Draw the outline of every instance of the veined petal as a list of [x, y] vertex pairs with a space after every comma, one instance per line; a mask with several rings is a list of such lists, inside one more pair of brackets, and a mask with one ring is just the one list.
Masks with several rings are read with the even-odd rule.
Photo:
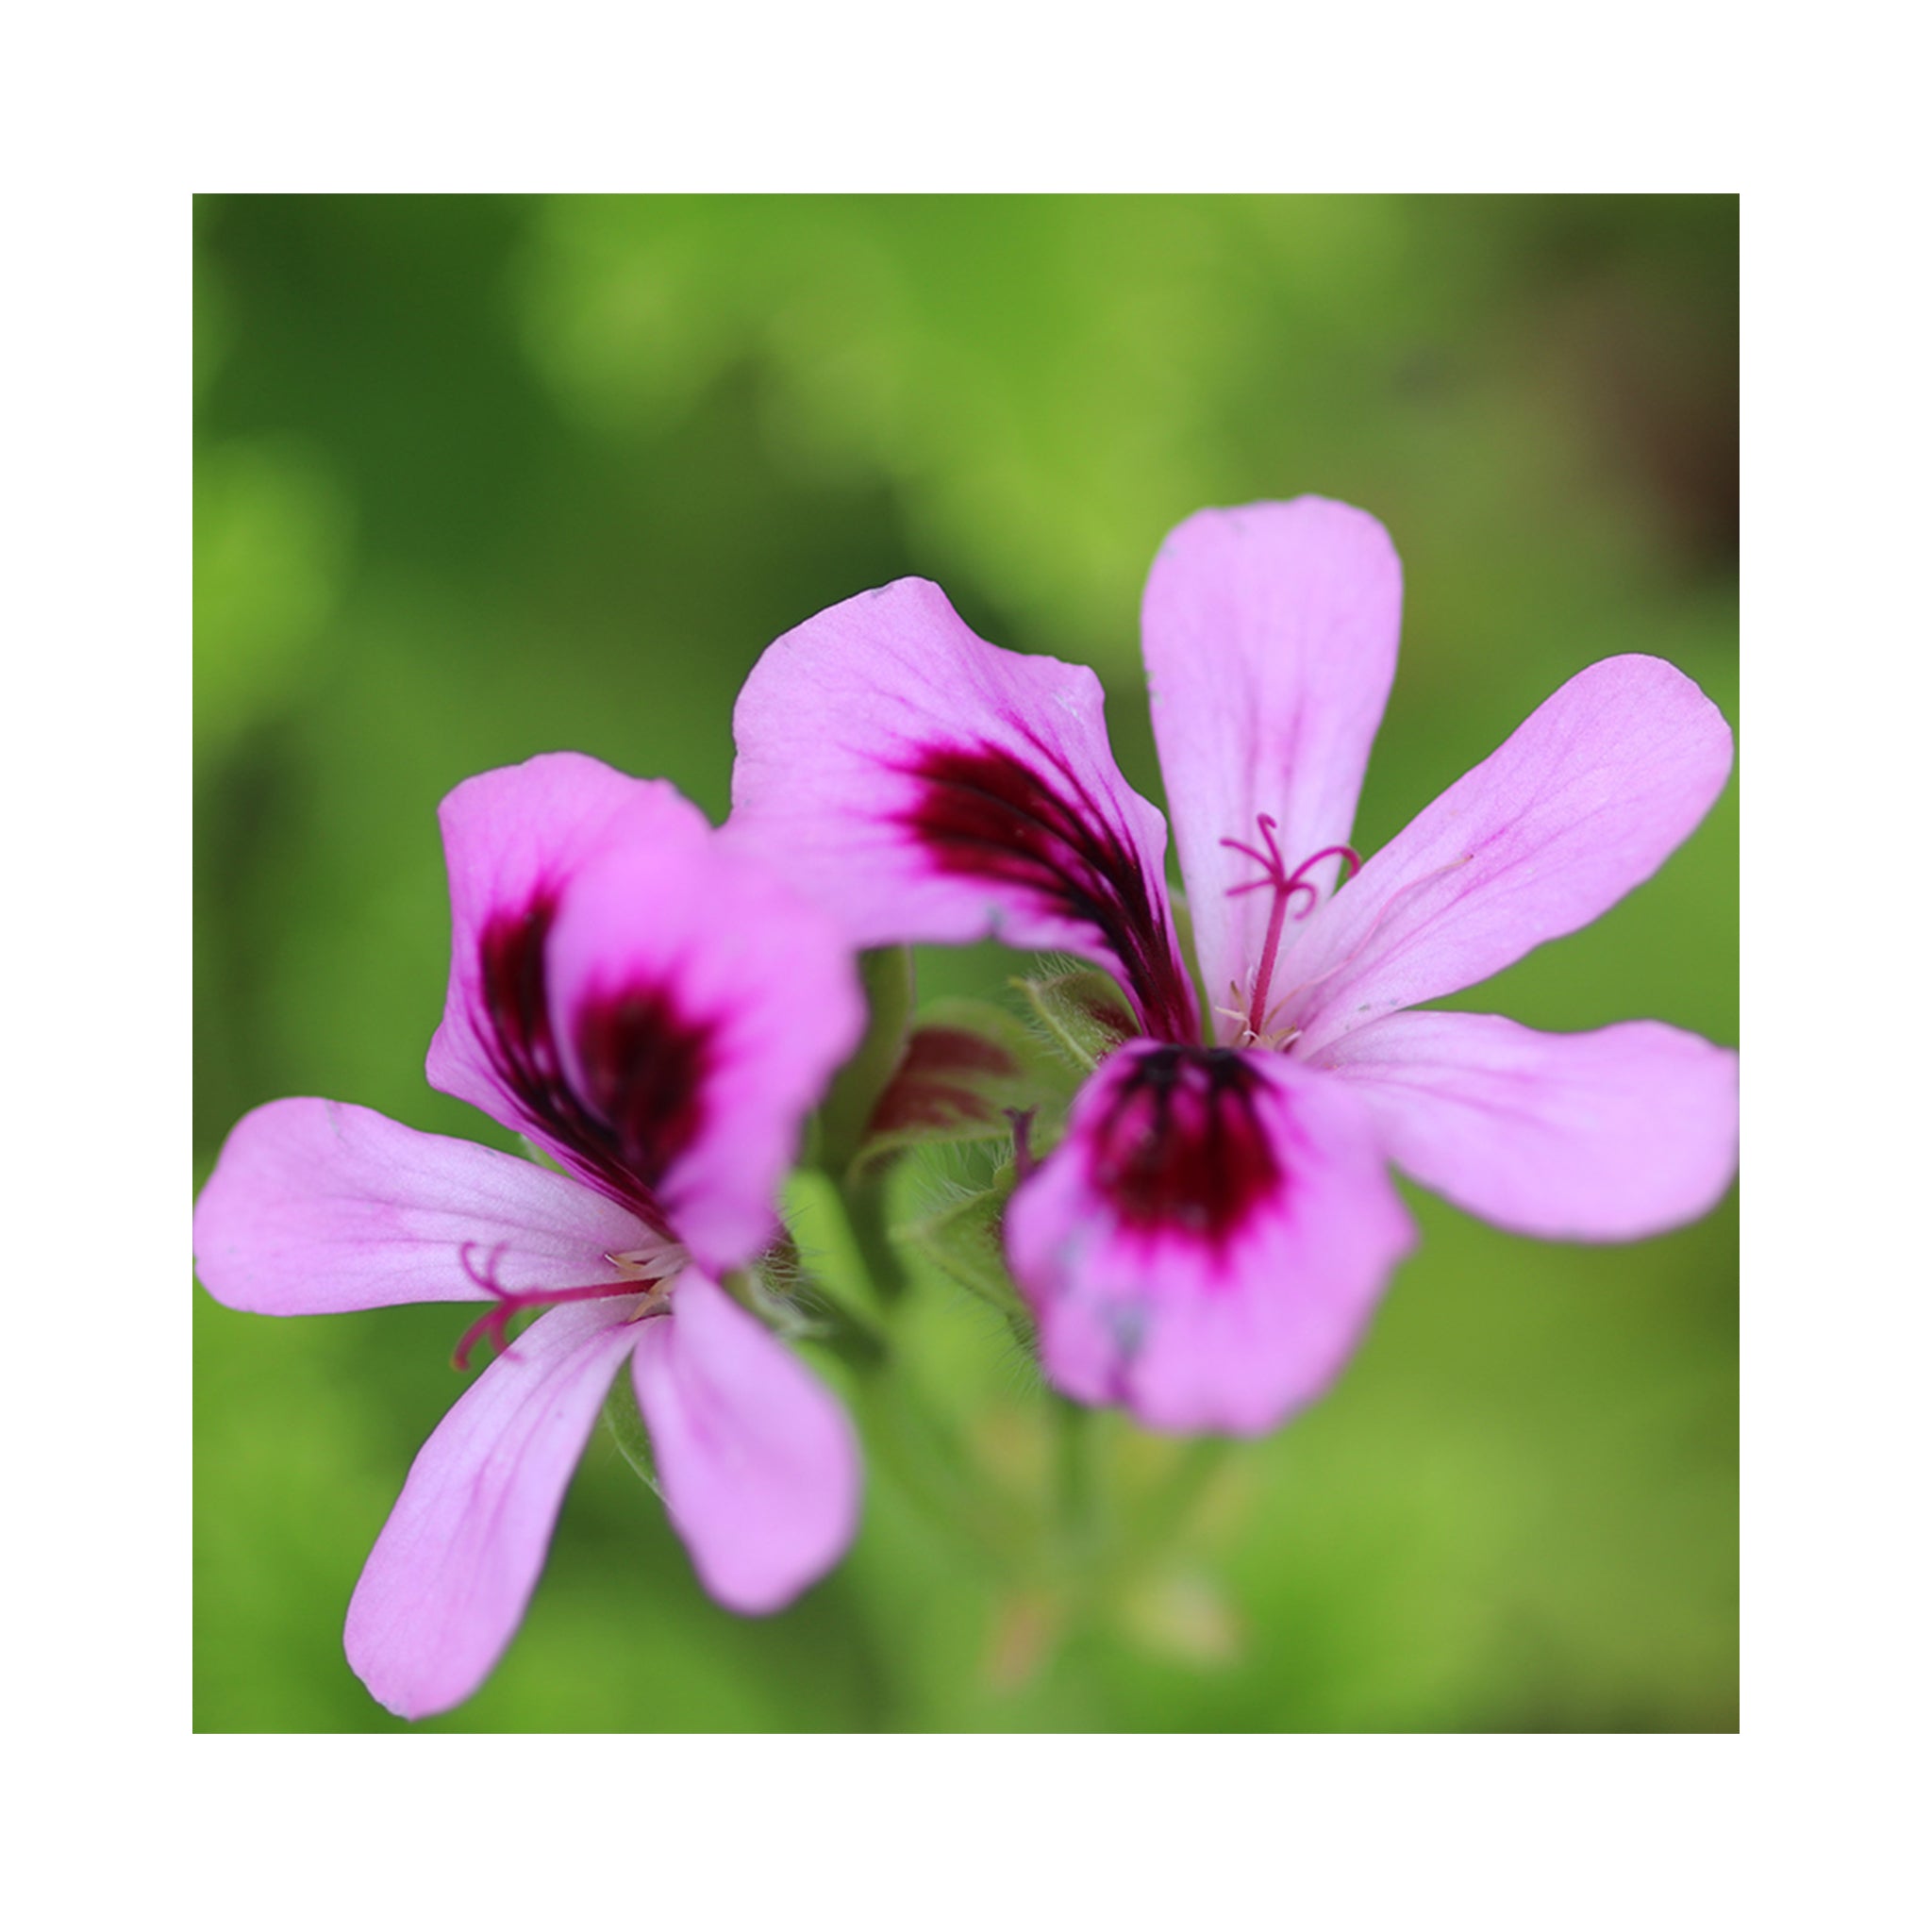
[[837, 1563], [856, 1532], [861, 1470], [854, 1435], [841, 1406], [790, 1351], [706, 1276], [688, 1270], [675, 1284], [670, 1318], [647, 1323], [633, 1362], [633, 1376], [667, 1505], [704, 1586], [716, 1600], [740, 1613], [762, 1614], [781, 1607]]
[[[1274, 894], [1239, 889], [1259, 877], [1256, 859], [1224, 846], [1224, 838], [1255, 846], [1259, 816], [1269, 815], [1287, 869], [1348, 841], [1363, 775], [1395, 673], [1402, 594], [1401, 566], [1387, 533], [1375, 518], [1344, 504], [1312, 496], [1195, 513], [1169, 535], [1154, 564], [1143, 599], [1142, 625], [1154, 724], [1203, 976], [1211, 1006], [1240, 1006], [1263, 946]], [[1309, 873], [1310, 885], [1332, 886], [1341, 861], [1333, 858]], [[1216, 1022], [1225, 1039], [1235, 1022]]]
[[578, 873], [561, 904], [546, 948], [550, 1013], [569, 1091], [577, 1096], [606, 1164], [650, 1196], [665, 1224], [702, 1264], [718, 1270], [746, 1261], [774, 1233], [776, 1191], [796, 1152], [804, 1119], [863, 1032], [866, 1015], [855, 962], [832, 917], [805, 902], [760, 858], [729, 847], [706, 826], [689, 837], [673, 828], [611, 848]]
[[1082, 1402], [1125, 1404], [1149, 1427], [1170, 1431], [1265, 1432], [1323, 1391], [1353, 1351], [1391, 1269], [1413, 1243], [1413, 1228], [1388, 1175], [1367, 1110], [1345, 1083], [1271, 1053], [1165, 1048], [1137, 1042], [1107, 1059], [1074, 1103], [1065, 1141], [1016, 1191], [1006, 1213], [1006, 1240], [1015, 1276], [1039, 1317], [1042, 1361], [1053, 1382]]
[[630, 1322], [633, 1304], [599, 1302], [552, 1310], [538, 1320], [467, 1391], [424, 1445], [363, 1571], [349, 1607], [344, 1636], [349, 1662], [373, 1694], [395, 1714], [411, 1719], [444, 1711], [472, 1693], [492, 1669], [521, 1621], [543, 1562], [567, 1485], [621, 1361], [654, 1322]]
[[1412, 1176], [1471, 1212], [1517, 1232], [1555, 1239], [1614, 1241], [1649, 1236], [1700, 1217], [1722, 1196], [1736, 1170], [1739, 1117], [1737, 1055], [1695, 1035], [1656, 1022], [1633, 1022], [1576, 1035], [1545, 1035], [1495, 1016], [1411, 1011], [1391, 1016], [1337, 1040], [1318, 1059], [1350, 1083], [1368, 1104], [1391, 1158]]
[[486, 1299], [482, 1276], [512, 1293], [624, 1277], [607, 1257], [648, 1246], [652, 1237], [634, 1214], [571, 1179], [497, 1150], [410, 1129], [365, 1108], [299, 1097], [273, 1102], [247, 1114], [232, 1131], [195, 1208], [193, 1234], [197, 1272], [211, 1294], [230, 1307], [283, 1315], [339, 1312], [403, 1303]]
[[971, 632], [935, 584], [908, 578], [841, 603], [775, 641], [754, 670], [738, 702], [731, 836], [756, 842], [817, 901], [834, 909], [858, 946], [913, 941], [954, 943], [993, 937], [1017, 947], [1072, 952], [1119, 974], [1153, 1037], [1189, 1041], [1196, 1036], [1195, 1001], [1175, 947], [1164, 877], [1165, 827], [1158, 813], [1120, 777], [1106, 737], [1101, 684], [1090, 669], [995, 649]]
[[635, 779], [578, 753], [556, 753], [471, 777], [449, 793], [440, 808], [451, 897], [453, 952], [444, 1016], [428, 1051], [427, 1074], [433, 1087], [469, 1102], [608, 1189], [578, 1144], [582, 1124], [574, 1098], [560, 1081], [558, 1043], [550, 1034], [543, 949], [562, 894], [583, 864], [612, 841], [708, 836], [705, 817], [666, 782]]
[[1304, 1056], [1391, 1011], [1460, 990], [1495, 974], [1541, 943], [1585, 926], [1653, 873], [1698, 824], [1725, 783], [1732, 758], [1731, 734], [1721, 714], [1691, 680], [1659, 658], [1627, 656], [1601, 661], [1568, 680], [1492, 756], [1452, 785], [1308, 920], [1274, 976], [1283, 992], [1275, 1030], [1300, 1027]]

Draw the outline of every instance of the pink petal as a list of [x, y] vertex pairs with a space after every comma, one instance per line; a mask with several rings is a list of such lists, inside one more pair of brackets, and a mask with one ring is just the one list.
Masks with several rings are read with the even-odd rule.
[[1082, 1402], [1126, 1404], [1148, 1427], [1173, 1431], [1266, 1432], [1323, 1391], [1355, 1348], [1391, 1269], [1413, 1244], [1413, 1228], [1388, 1175], [1367, 1110], [1344, 1082], [1271, 1053], [1173, 1049], [1135, 1043], [1107, 1059], [1074, 1102], [1065, 1141], [1015, 1193], [1006, 1215], [1007, 1247], [1016, 1278], [1039, 1315], [1043, 1363], [1053, 1382]]
[[274, 1314], [329, 1313], [404, 1303], [485, 1299], [476, 1272], [513, 1291], [621, 1278], [606, 1257], [645, 1246], [652, 1239], [637, 1218], [572, 1179], [496, 1150], [413, 1130], [362, 1107], [300, 1097], [275, 1102], [251, 1111], [233, 1130], [197, 1203], [193, 1229], [197, 1272], [211, 1294], [231, 1307]]
[[430, 1084], [472, 1104], [581, 1172], [585, 1168], [574, 1141], [568, 1096], [555, 1092], [556, 1048], [543, 1035], [542, 946], [559, 897], [578, 870], [609, 842], [666, 836], [668, 827], [709, 831], [703, 815], [664, 781], [639, 781], [578, 753], [556, 753], [471, 777], [449, 793], [440, 808], [451, 895], [452, 956], [444, 1017], [430, 1045], [427, 1068]]
[[1693, 682], [1661, 659], [1630, 655], [1601, 661], [1574, 676], [1530, 716], [1496, 753], [1447, 790], [1309, 919], [1276, 973], [1279, 1026], [1299, 1025], [1303, 1055], [1391, 1011], [1470, 986], [1501, 970], [1541, 942], [1585, 926], [1652, 873], [1694, 828], [1725, 783], [1732, 757], [1730, 729]]
[[1163, 874], [1165, 827], [1158, 812], [1124, 784], [1105, 736], [1102, 690], [1091, 670], [991, 648], [965, 626], [936, 585], [907, 578], [838, 605], [774, 641], [754, 670], [738, 701], [731, 835], [758, 844], [813, 898], [837, 912], [854, 943], [962, 942], [992, 937], [1017, 947], [1070, 952], [1120, 974], [1151, 1034], [1177, 1040], [1196, 1037], [1195, 1002], [1175, 947]]
[[667, 1506], [708, 1591], [726, 1607], [748, 1615], [779, 1609], [835, 1565], [855, 1535], [861, 1469], [853, 1431], [840, 1405], [783, 1345], [708, 1278], [692, 1270], [681, 1274], [673, 1292], [672, 1318], [647, 1323], [632, 1366], [637, 1396], [648, 1427]]
[[411, 1719], [444, 1711], [472, 1693], [492, 1669], [521, 1621], [541, 1568], [567, 1485], [620, 1363], [652, 1324], [628, 1321], [635, 1303], [594, 1303], [556, 1309], [539, 1319], [467, 1391], [425, 1444], [366, 1564], [349, 1607], [344, 1641], [350, 1663], [373, 1694], [395, 1714]]
[[[1205, 984], [1212, 1006], [1241, 1006], [1260, 956], [1274, 895], [1268, 891], [1234, 891], [1263, 874], [1254, 859], [1221, 844], [1227, 837], [1256, 847], [1259, 814], [1273, 816], [1279, 851], [1290, 872], [1323, 849], [1347, 843], [1369, 755], [1395, 672], [1402, 591], [1400, 563], [1381, 524], [1363, 511], [1317, 496], [1198, 513], [1171, 532], [1152, 568], [1142, 608], [1143, 646], [1152, 691], [1153, 719]], [[1326, 860], [1308, 876], [1326, 891], [1339, 876], [1340, 860]], [[1234, 1022], [1220, 1019], [1221, 1037], [1231, 1038]]]
[[602, 1129], [624, 1172], [651, 1191], [670, 1227], [702, 1265], [723, 1270], [746, 1260], [776, 1232], [773, 1203], [798, 1147], [804, 1119], [862, 1035], [866, 1010], [851, 952], [832, 917], [804, 901], [761, 859], [733, 848], [707, 826], [677, 823], [607, 852], [577, 874], [561, 903], [547, 948], [550, 1013], [569, 1085]]
[[1736, 1172], [1739, 1119], [1737, 1056], [1697, 1036], [1654, 1022], [1628, 1023], [1580, 1035], [1547, 1035], [1493, 1016], [1458, 1013], [1400, 1013], [1348, 1034], [1320, 1057], [1368, 1102], [1390, 1157], [1414, 1178], [1477, 1215], [1518, 1232], [1549, 1238], [1597, 1241], [1639, 1239], [1698, 1218], [1719, 1200]]

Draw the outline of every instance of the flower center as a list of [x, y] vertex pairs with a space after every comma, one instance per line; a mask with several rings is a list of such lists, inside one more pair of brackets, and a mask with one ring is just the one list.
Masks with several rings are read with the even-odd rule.
[[1307, 875], [1312, 868], [1331, 857], [1344, 860], [1351, 875], [1360, 870], [1361, 860], [1353, 848], [1344, 844], [1325, 846], [1303, 859], [1291, 874], [1287, 870], [1274, 835], [1278, 822], [1264, 812], [1256, 819], [1264, 850], [1229, 837], [1218, 842], [1253, 859], [1262, 868], [1262, 875], [1227, 889], [1230, 898], [1266, 888], [1274, 896], [1267, 932], [1245, 1010], [1223, 1008], [1243, 1024], [1240, 1045], [1286, 1045], [1287, 1040], [1271, 1040], [1265, 1030], [1269, 1016], [1268, 996], [1288, 915], [1298, 895], [1307, 897], [1294, 915], [1298, 922], [1307, 917], [1320, 901], [1320, 890]]
[[493, 1307], [463, 1332], [452, 1357], [454, 1368], [466, 1371], [475, 1346], [487, 1336], [496, 1356], [507, 1352], [507, 1324], [519, 1312], [568, 1303], [630, 1296], [641, 1297], [633, 1321], [668, 1313], [674, 1278], [689, 1260], [688, 1251], [673, 1242], [604, 1256], [619, 1273], [620, 1279], [572, 1286], [516, 1291], [503, 1287], [496, 1272], [508, 1243], [498, 1243], [479, 1268], [472, 1256], [480, 1244], [465, 1241], [459, 1252], [460, 1264], [470, 1279], [492, 1297]]
[[547, 886], [537, 890], [523, 911], [495, 916], [480, 938], [478, 963], [483, 1007], [474, 1019], [494, 1068], [525, 1113], [524, 1127], [591, 1185], [630, 1208], [650, 1228], [670, 1238], [669, 1224], [658, 1191], [667, 1172], [705, 1126], [704, 1092], [717, 1058], [714, 1023], [685, 1011], [668, 988], [647, 984], [612, 987], [583, 1002], [573, 1019], [578, 1074], [574, 1080], [552, 1024], [545, 950], [558, 909], [558, 892]]
[[1221, 1252], [1232, 1242], [1256, 1207], [1281, 1187], [1285, 1178], [1258, 1107], [1264, 1080], [1254, 1065], [1232, 1048], [1159, 1046], [1139, 1053], [1126, 1064], [1094, 1128], [1090, 1144], [1091, 1183], [1124, 1224], [1146, 1235], [1181, 1236]]

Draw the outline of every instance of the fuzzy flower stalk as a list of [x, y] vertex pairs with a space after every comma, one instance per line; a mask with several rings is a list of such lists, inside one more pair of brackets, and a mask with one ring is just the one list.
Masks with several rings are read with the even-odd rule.
[[[779, 1232], [773, 1206], [808, 1111], [860, 1036], [865, 1013], [849, 951], [834, 924], [755, 858], [736, 851], [668, 784], [632, 779], [585, 757], [560, 753], [466, 780], [441, 806], [454, 930], [446, 1009], [428, 1054], [428, 1079], [530, 1141], [555, 1167], [404, 1126], [364, 1108], [319, 1099], [282, 1099], [253, 1111], [235, 1127], [197, 1204], [193, 1240], [200, 1280], [227, 1307], [277, 1315], [335, 1313], [414, 1301], [482, 1305], [457, 1351], [459, 1367], [486, 1340], [499, 1350], [424, 1445], [355, 1590], [344, 1636], [349, 1661], [375, 1697], [405, 1718], [444, 1711], [477, 1689], [515, 1633], [539, 1575], [569, 1478], [616, 1376], [628, 1367], [670, 1515], [708, 1591], [731, 1609], [755, 1614], [779, 1608], [840, 1559], [857, 1526], [860, 1467], [850, 1424], [825, 1389], [721, 1284]], [[510, 1341], [512, 1317], [546, 1309]]]
[[1382, 849], [1363, 860], [1349, 844], [1357, 797], [1396, 667], [1402, 574], [1386, 531], [1362, 510], [1312, 497], [1195, 514], [1170, 535], [1152, 568], [1141, 616], [1157, 736], [1207, 1009], [1183, 961], [1165, 876], [1166, 824], [1116, 769], [1091, 671], [986, 644], [930, 582], [906, 579], [835, 606], [775, 641], [751, 675], [738, 706], [732, 834], [773, 856], [858, 946], [983, 941], [1076, 955], [1114, 975], [1133, 1017], [1074, 1100], [1060, 1142], [1021, 1178], [1003, 1219], [1007, 1260], [1035, 1315], [1047, 1375], [1080, 1402], [1123, 1405], [1153, 1429], [1248, 1435], [1271, 1429], [1326, 1387], [1352, 1353], [1414, 1228], [1390, 1177], [1391, 1164], [1473, 1213], [1522, 1234], [1582, 1241], [1635, 1240], [1701, 1216], [1726, 1190], [1737, 1163], [1737, 1057], [1699, 1037], [1648, 1020], [1553, 1036], [1490, 1015], [1413, 1009], [1489, 978], [1541, 943], [1584, 927], [1652, 874], [1702, 820], [1730, 773], [1731, 732], [1695, 683], [1657, 658], [1621, 656], [1582, 670]]

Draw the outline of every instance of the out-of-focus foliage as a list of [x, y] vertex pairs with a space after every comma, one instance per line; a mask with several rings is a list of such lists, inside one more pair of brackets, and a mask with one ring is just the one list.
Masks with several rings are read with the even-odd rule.
[[[354, 1099], [428, 1129], [506, 1140], [421, 1077], [447, 965], [436, 801], [471, 772], [565, 745], [674, 782], [723, 817], [734, 691], [766, 641], [827, 603], [908, 572], [938, 579], [983, 636], [1096, 665], [1129, 779], [1161, 796], [1137, 659], [1139, 591], [1161, 534], [1194, 508], [1314, 491], [1363, 504], [1390, 525], [1407, 570], [1404, 661], [1364, 797], [1357, 844], [1373, 849], [1588, 660], [1626, 649], [1670, 657], [1736, 719], [1736, 208], [1732, 200], [319, 198], [206, 200], [196, 226], [196, 1181], [241, 1111], [286, 1092]], [[1737, 1712], [1736, 1213], [1627, 1249], [1517, 1241], [1414, 1195], [1424, 1241], [1335, 1392], [1275, 1438], [1208, 1459], [1108, 1418], [1097, 1432], [1096, 1507], [1173, 1532], [1171, 1561], [1075, 1624], [1053, 1593], [996, 1588], [878, 1472], [849, 1562], [788, 1614], [747, 1623], [708, 1605], [656, 1504], [601, 1436], [584, 1460], [525, 1628], [492, 1680], [441, 1728], [1731, 1728]], [[227, 1312], [196, 1291], [196, 1717], [205, 1730], [393, 1728], [341, 1660], [341, 1612], [413, 1453], [457, 1392], [446, 1308], [280, 1323]], [[1651, 1014], [1736, 1041], [1736, 786], [1690, 845], [1607, 919], [1454, 1003], [1561, 1029]], [[1033, 1372], [993, 1313], [936, 1275], [915, 1284], [912, 1366], [991, 1468], [1026, 1483], [1053, 1457]], [[997, 996], [1024, 960], [980, 949], [921, 956], [921, 992]], [[947, 1176], [913, 1167], [898, 1183], [908, 1216], [937, 1206]], [[800, 1189], [801, 1242], [826, 1242]]]

